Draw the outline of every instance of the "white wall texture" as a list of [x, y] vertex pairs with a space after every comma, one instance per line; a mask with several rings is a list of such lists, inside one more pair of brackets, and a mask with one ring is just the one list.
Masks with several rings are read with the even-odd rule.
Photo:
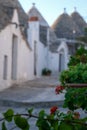
[[49, 68], [51, 69], [53, 73], [58, 72], [58, 54], [56, 53], [51, 53], [50, 51], [49, 58]]
[[[11, 24], [9, 25], [4, 29], [0, 32], [0, 90], [2, 90], [12, 85], [12, 83], [18, 83], [18, 82], [27, 80], [35, 78], [34, 77], [34, 76], [32, 72], [33, 68], [33, 64], [32, 57], [31, 51], [27, 45], [21, 34], [19, 27], [17, 29], [14, 24]], [[14, 80], [14, 82], [11, 78], [11, 73], [12, 69], [11, 71], [12, 65], [12, 39], [13, 35], [17, 36], [18, 38], [18, 49], [17, 66], [17, 80]], [[4, 56], [6, 55], [8, 60], [7, 65], [7, 78], [5, 81], [3, 78]], [[18, 20], [17, 12], [15, 9], [12, 21], [13, 22], [19, 23]]]
[[59, 55], [63, 49], [64, 55], [64, 59], [63, 66], [64, 64], [64, 69], [67, 69], [67, 64], [69, 59], [68, 58], [68, 49], [67, 45], [65, 41], [61, 41], [61, 43], [59, 47], [58, 48], [57, 52], [54, 53], [50, 52], [49, 55], [49, 68], [51, 69], [53, 73], [59, 73]]
[[[61, 44], [58, 48], [57, 52], [53, 53], [49, 51], [47, 50], [49, 50], [48, 46], [46, 48], [39, 40], [39, 21], [30, 21], [29, 24], [29, 31], [28, 29], [29, 40], [28, 38], [31, 47], [32, 47], [33, 50], [34, 48], [34, 41], [36, 41], [37, 47], [37, 55], [36, 53], [37, 57], [37, 76], [41, 76], [41, 73], [43, 68], [47, 68], [51, 69], [53, 73], [59, 73], [59, 54], [63, 52], [61, 52], [63, 49], [64, 57], [63, 68], [66, 69], [67, 69], [68, 57], [69, 57], [68, 54], [68, 48], [65, 40], [61, 40]], [[48, 43], [49, 45], [49, 27], [48, 29], [48, 33], [47, 37], [48, 39]]]
[[[11, 68], [10, 70], [11, 66], [11, 42], [12, 36], [10, 32], [11, 31], [7, 31], [11, 29], [9, 27], [5, 27], [7, 28], [3, 30], [0, 34], [0, 90], [5, 88], [10, 85], [11, 85]], [[7, 80], [3, 80], [3, 70], [4, 62], [4, 58], [5, 54], [8, 58], [8, 64], [7, 68], [8, 66], [7, 71]]]
[[[64, 69], [67, 69], [69, 67], [67, 65], [69, 61], [69, 57], [68, 59], [69, 55], [68, 47], [65, 40], [63, 41], [62, 39], [61, 44], [58, 49], [57, 52], [58, 50], [58, 62], [59, 60], [59, 55], [61, 52], [62, 49], [64, 52], [64, 60], [63, 65], [64, 63]], [[59, 67], [59, 61], [58, 63], [58, 69]]]
[[41, 76], [42, 70], [42, 69], [47, 67], [47, 51], [48, 51], [46, 46], [44, 46], [44, 44], [40, 42], [39, 38], [40, 40], [39, 35], [39, 28], [40, 24], [39, 26], [39, 21], [29, 21], [29, 25], [28, 34], [29, 38], [28, 36], [28, 40], [33, 51], [32, 54], [33, 52], [33, 58], [34, 56], [34, 42], [36, 42], [36, 55], [37, 61], [36, 65], [37, 63], [36, 67], [37, 73], [36, 77], [37, 77]]
[[37, 70], [38, 74], [36, 75], [41, 76], [42, 70], [42, 69], [47, 68], [47, 47], [46, 47], [40, 42], [38, 42], [38, 47], [37, 45], [38, 50], [37, 59]]
[[[64, 68], [67, 69], [68, 57], [68, 48], [66, 43], [64, 42], [66, 41], [62, 41], [60, 46], [58, 48], [57, 53], [53, 53], [49, 51], [48, 52], [49, 48], [48, 46], [44, 46], [44, 44], [40, 42], [39, 33], [39, 28], [40, 24], [39, 21], [29, 21], [28, 35], [28, 39], [29, 45], [31, 48], [31, 49], [29, 48], [20, 31], [19, 26], [17, 29], [15, 25], [16, 24], [10, 24], [4, 29], [0, 32], [0, 90], [2, 90], [9, 87], [10, 86], [14, 83], [17, 83], [22, 82], [27, 80], [31, 80], [35, 78], [36, 77], [40, 77], [42, 72], [42, 69], [47, 68], [51, 69], [53, 73], [57, 72], [58, 74], [59, 70], [59, 55], [61, 52], [62, 49], [64, 52], [64, 60], [65, 58], [64, 64]], [[12, 41], [13, 35], [17, 36], [18, 40], [18, 44], [17, 65], [17, 80], [13, 80], [11, 79], [12, 65]], [[7, 56], [7, 78], [5, 81], [3, 78], [4, 60], [4, 56]], [[34, 72], [34, 45], [36, 42], [36, 60], [37, 58], [36, 66], [37, 74], [35, 77]], [[15, 22], [19, 24], [17, 12], [15, 9], [13, 17], [12, 22]], [[49, 27], [48, 29], [48, 32], [47, 39], [49, 45]]]

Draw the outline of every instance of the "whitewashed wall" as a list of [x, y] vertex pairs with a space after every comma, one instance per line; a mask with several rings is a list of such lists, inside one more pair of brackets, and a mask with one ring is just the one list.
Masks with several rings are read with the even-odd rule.
[[53, 73], [57, 72], [58, 74], [58, 63], [59, 65], [58, 55], [59, 54], [55, 53], [50, 52], [49, 57], [49, 67], [52, 71], [52, 73]]
[[[60, 47], [59, 45], [57, 52], [58, 50], [58, 61], [59, 59], [59, 55], [61, 52], [62, 49], [64, 52], [64, 60], [63, 65], [64, 63], [64, 69], [67, 69], [69, 67], [67, 65], [69, 61], [69, 54], [68, 47], [65, 40], [63, 41], [62, 39], [61, 43]], [[59, 65], [58, 63], [58, 67], [59, 69]]]
[[[18, 44], [18, 83], [19, 81], [30, 80], [34, 78], [33, 71], [33, 66], [32, 55], [32, 51], [33, 50], [29, 49], [29, 47], [23, 38], [23, 35], [22, 37], [19, 27], [17, 32], [17, 29], [13, 28], [12, 27], [13, 32], [17, 33], [19, 34], [15, 34], [18, 36], [18, 41], [19, 39]], [[14, 21], [17, 22], [18, 21], [17, 18], [18, 20], [17, 12], [15, 12], [15, 14], [12, 20], [14, 23]]]
[[[33, 66], [31, 51], [28, 46], [24, 39], [23, 38], [20, 31], [19, 26], [17, 29], [16, 26], [14, 24], [10, 24], [6, 27], [0, 32], [0, 90], [2, 90], [9, 87], [13, 83], [17, 83], [21, 81], [30, 80], [28, 79], [33, 79], [34, 77], [32, 72]], [[14, 82], [11, 78], [12, 64], [12, 39], [13, 35], [17, 36], [18, 38], [18, 47], [17, 64], [17, 80], [14, 80]], [[7, 56], [7, 78], [5, 81], [3, 78], [4, 61], [4, 56]], [[17, 11], [15, 9], [13, 17], [12, 22], [15, 22], [19, 24], [18, 19]]]
[[62, 50], [64, 51], [64, 59], [63, 66], [64, 64], [64, 69], [67, 69], [67, 64], [69, 60], [68, 52], [68, 48], [66, 42], [65, 41], [61, 41], [61, 43], [56, 52], [55, 53], [51, 52], [49, 54], [49, 67], [52, 71], [54, 75], [54, 73], [59, 73], [59, 56]]
[[36, 57], [37, 61], [36, 66], [37, 73], [36, 77], [37, 77], [41, 76], [42, 70], [42, 69], [47, 67], [47, 52], [48, 50], [46, 46], [44, 46], [44, 44], [40, 42], [39, 38], [40, 40], [39, 35], [39, 21], [29, 21], [29, 25], [28, 34], [29, 38], [28, 36], [28, 40], [32, 49], [33, 60], [32, 58], [33, 62], [34, 60], [34, 42], [36, 42]]
[[[5, 88], [10, 85], [11, 85], [11, 46], [12, 36], [10, 30], [9, 32], [10, 28], [11, 27], [7, 27], [2, 31], [0, 33], [0, 90], [4, 89]], [[4, 58], [5, 54], [8, 58], [7, 73], [7, 80], [3, 80], [3, 76], [4, 64]]]
[[48, 60], [47, 53], [47, 47], [46, 47], [42, 44], [44, 43], [38, 42], [38, 48], [37, 61], [37, 70], [38, 74], [37, 72], [38, 76], [41, 76], [42, 72], [42, 69], [47, 68], [47, 58]]
[[25, 41], [22, 40], [22, 42], [20, 42], [19, 47], [19, 51], [18, 66], [18, 80], [23, 81], [27, 80], [31, 80], [34, 79], [33, 68], [32, 52], [32, 51], [28, 49], [27, 44], [26, 46]]

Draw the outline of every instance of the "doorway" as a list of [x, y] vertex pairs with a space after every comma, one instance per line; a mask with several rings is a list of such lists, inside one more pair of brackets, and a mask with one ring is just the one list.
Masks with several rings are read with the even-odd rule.
[[59, 56], [59, 72], [63, 71], [65, 69], [65, 65], [64, 67], [65, 63], [64, 53], [60, 53]]
[[36, 77], [37, 73], [37, 44], [35, 40], [34, 42], [34, 74]]
[[11, 78], [14, 80], [18, 79], [17, 78], [17, 65], [18, 51], [18, 37], [14, 35], [13, 34], [12, 43], [12, 69]]

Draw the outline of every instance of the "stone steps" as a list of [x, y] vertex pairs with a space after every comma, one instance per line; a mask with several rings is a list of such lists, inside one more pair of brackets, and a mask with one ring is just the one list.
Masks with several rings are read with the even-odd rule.
[[19, 107], [18, 108], [24, 107], [25, 108], [29, 107], [32, 108], [30, 107], [37, 108], [49, 108], [53, 106], [57, 106], [62, 107], [64, 100], [54, 101], [45, 101], [31, 102], [27, 102], [19, 101], [7, 100], [3, 99], [1, 100], [0, 101], [0, 106], [13, 107], [17, 107], [15, 108]]

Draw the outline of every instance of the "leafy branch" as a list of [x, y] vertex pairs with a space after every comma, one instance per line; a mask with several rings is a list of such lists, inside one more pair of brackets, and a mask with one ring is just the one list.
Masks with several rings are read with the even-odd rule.
[[65, 114], [61, 112], [57, 109], [56, 108], [54, 112], [53, 109], [56, 107], [52, 107], [51, 112], [50, 114], [46, 114], [44, 110], [41, 110], [38, 115], [38, 116], [33, 114], [33, 109], [30, 109], [26, 112], [28, 113], [17, 114], [19, 113], [15, 114], [14, 115], [14, 111], [12, 109], [8, 109], [4, 114], [3, 112], [3, 117], [4, 118], [0, 119], [1, 122], [2, 120], [2, 130], [7, 130], [6, 122], [8, 122], [9, 123], [14, 121], [14, 124], [15, 126], [9, 130], [12, 130], [17, 127], [21, 129], [22, 130], [29, 130], [30, 126], [29, 121], [28, 123], [28, 119], [32, 118], [32, 117], [36, 119], [37, 119], [36, 124], [36, 125], [39, 129], [40, 130], [52, 130], [50, 129], [54, 128], [54, 130], [58, 130], [58, 128], [62, 128], [60, 129], [63, 130], [64, 127], [68, 128], [68, 130], [71, 130], [77, 126], [77, 130], [79, 130], [79, 128], [83, 128], [83, 127], [87, 129], [87, 118], [81, 119], [77, 118], [77, 114], [76, 116], [75, 113], [72, 112], [72, 111], [66, 114]]

